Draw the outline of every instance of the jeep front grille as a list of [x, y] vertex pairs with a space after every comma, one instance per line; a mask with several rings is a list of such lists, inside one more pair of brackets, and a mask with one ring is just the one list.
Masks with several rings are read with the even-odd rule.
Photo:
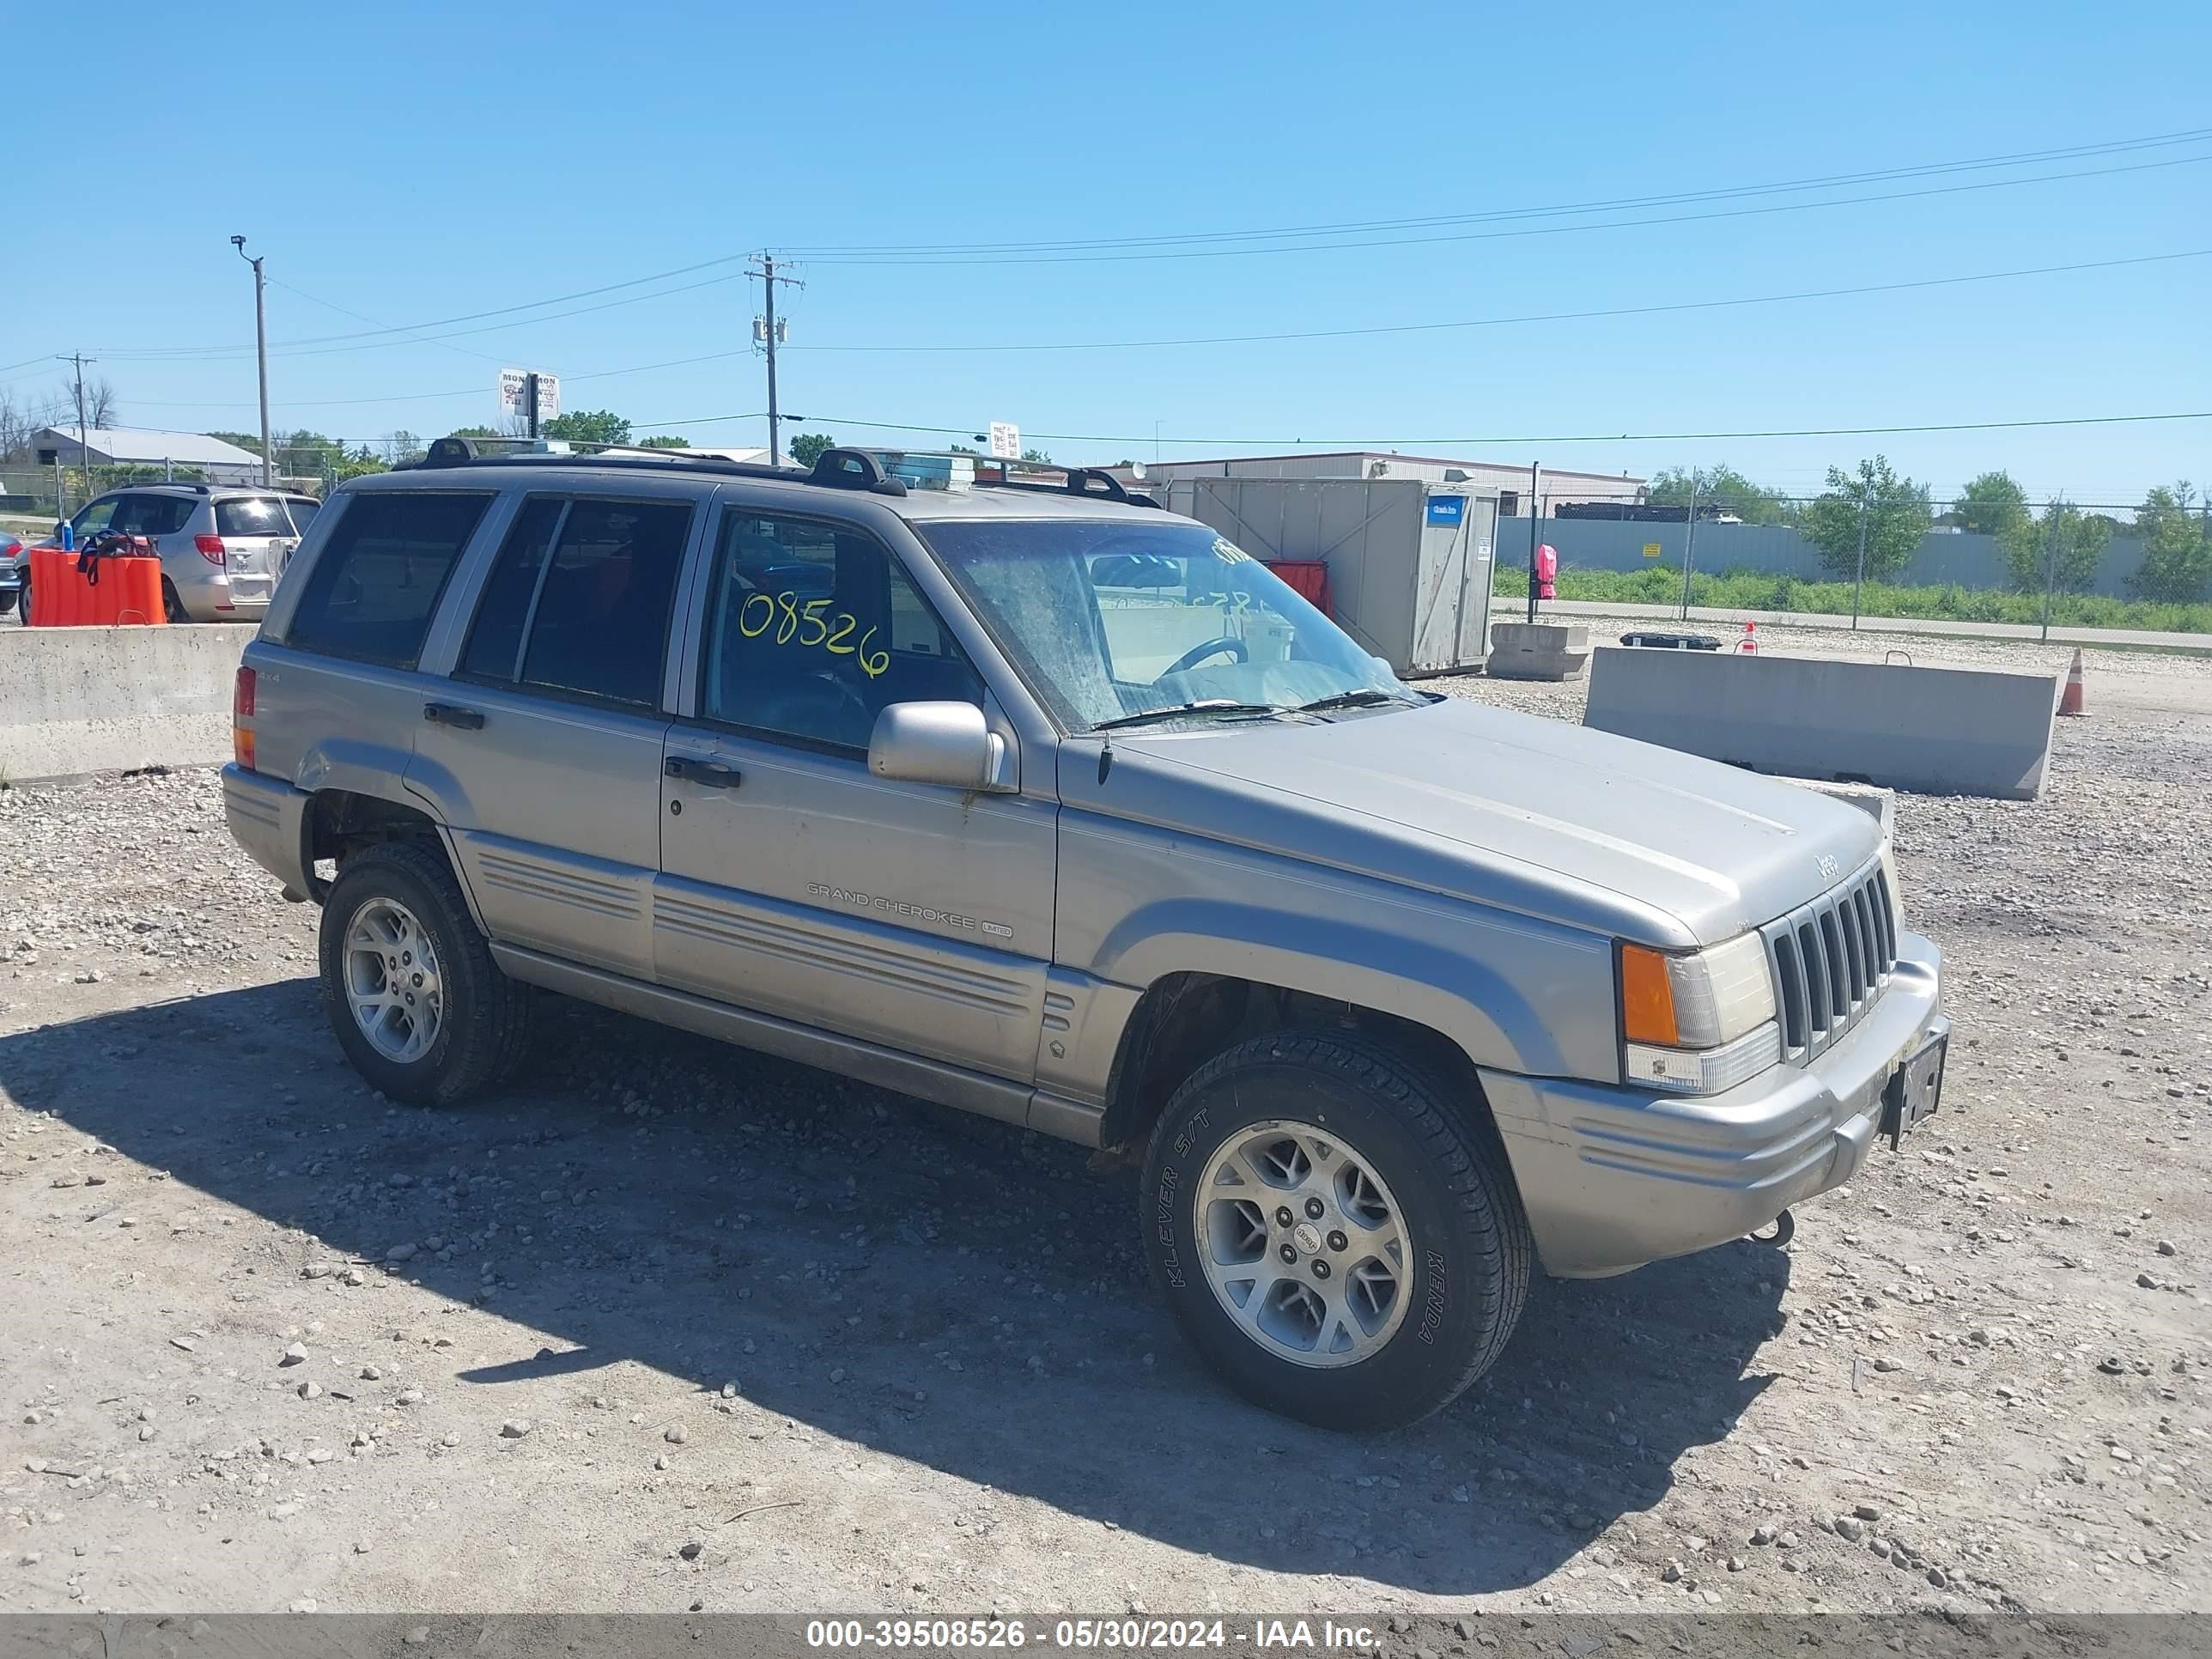
[[1820, 898], [1760, 929], [1766, 946], [1782, 1030], [1784, 1062], [1802, 1063], [1826, 1048], [1854, 1025], [1880, 998], [1898, 958], [1893, 900], [1879, 860]]

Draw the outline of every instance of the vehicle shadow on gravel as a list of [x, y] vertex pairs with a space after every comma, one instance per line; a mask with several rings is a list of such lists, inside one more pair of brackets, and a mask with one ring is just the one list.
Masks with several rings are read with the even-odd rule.
[[[0, 1087], [183, 1185], [134, 1193], [140, 1210], [221, 1200], [308, 1235], [258, 1270], [287, 1275], [301, 1319], [431, 1320], [445, 1303], [480, 1304], [511, 1324], [473, 1330], [472, 1347], [512, 1336], [495, 1364], [451, 1373], [496, 1425], [505, 1388], [555, 1378], [583, 1425], [603, 1367], [634, 1360], [678, 1381], [642, 1407], [688, 1425], [690, 1465], [744, 1473], [754, 1431], [781, 1431], [781, 1420], [1224, 1562], [1289, 1574], [1337, 1574], [1444, 1595], [1527, 1586], [1662, 1497], [1685, 1451], [1723, 1437], [1769, 1379], [1745, 1369], [1778, 1328], [1790, 1257], [1746, 1242], [1598, 1284], [1538, 1281], [1520, 1332], [1499, 1366], [1449, 1412], [1405, 1433], [1358, 1439], [1267, 1416], [1229, 1395], [1192, 1359], [1144, 1279], [1131, 1176], [1092, 1174], [1079, 1149], [575, 1004], [549, 1002], [534, 1071], [496, 1101], [448, 1113], [392, 1108], [339, 1060], [310, 980], [155, 1004], [0, 1039]], [[360, 1263], [365, 1283], [292, 1273]], [[404, 1277], [445, 1300], [400, 1299], [389, 1279]]]

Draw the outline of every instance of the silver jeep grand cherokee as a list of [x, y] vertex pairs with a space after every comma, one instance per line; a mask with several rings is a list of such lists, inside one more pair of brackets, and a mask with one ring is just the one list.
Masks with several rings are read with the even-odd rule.
[[908, 490], [865, 452], [830, 451], [810, 474], [680, 458], [479, 459], [445, 440], [425, 464], [342, 487], [301, 546], [240, 669], [227, 816], [235, 837], [296, 896], [321, 902], [321, 976], [337, 1040], [366, 1078], [392, 1097], [446, 1104], [496, 1085], [524, 1056], [532, 988], [546, 988], [1143, 1161], [1139, 1219], [1155, 1275], [1186, 1334], [1233, 1386], [1268, 1407], [1340, 1428], [1401, 1425], [1443, 1407], [1497, 1358], [1533, 1273], [1602, 1276], [1740, 1237], [1857, 1171], [1880, 1130], [1899, 1135], [1934, 1107], [1944, 1048], [1937, 950], [1901, 927], [1887, 848], [1869, 817], [1810, 791], [1618, 738], [1419, 692], [1216, 532], [1079, 471], [1061, 485]]

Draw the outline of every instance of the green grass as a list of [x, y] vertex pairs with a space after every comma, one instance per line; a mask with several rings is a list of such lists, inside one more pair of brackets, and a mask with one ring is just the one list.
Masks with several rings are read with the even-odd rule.
[[[1907, 586], [1868, 582], [1858, 611], [1867, 617], [2035, 624], [2042, 620], [2043, 596], [1945, 586]], [[1808, 580], [1759, 572], [1732, 571], [1692, 575], [1692, 606], [1777, 612], [1850, 616], [1852, 611], [1852, 583]], [[2051, 604], [2052, 625], [2212, 634], [2212, 604], [2174, 605], [2087, 595], [2058, 595]], [[1626, 571], [1562, 569], [1558, 579], [1558, 597], [1564, 600], [1616, 604], [1679, 605], [1681, 595], [1680, 572], [1654, 568]], [[1526, 597], [1526, 569], [1509, 568], [1498, 570], [1495, 592], [1502, 597]]]

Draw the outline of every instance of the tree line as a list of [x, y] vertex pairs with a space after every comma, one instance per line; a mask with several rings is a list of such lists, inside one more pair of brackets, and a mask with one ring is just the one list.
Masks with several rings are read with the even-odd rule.
[[1890, 582], [1901, 574], [1923, 538], [1939, 526], [1993, 536], [2004, 556], [2013, 586], [2022, 592], [2082, 592], [2090, 587], [2114, 533], [2124, 530], [2143, 541], [2142, 561], [2128, 582], [2133, 598], [2170, 603], [2194, 603], [2212, 596], [2212, 514], [2188, 480], [2151, 488], [2128, 525], [2109, 515], [2055, 501], [2036, 513], [2023, 486], [2002, 470], [1984, 472], [1970, 481], [1944, 512], [1936, 512], [1930, 485], [1898, 474], [1885, 456], [1875, 455], [1850, 471], [1829, 467], [1824, 493], [1808, 501], [1794, 499], [1756, 483], [1725, 463], [1705, 469], [1668, 469], [1652, 478], [1648, 496], [1655, 503], [1687, 507], [1692, 499], [1750, 523], [1796, 528], [1818, 550], [1823, 567], [1838, 578]]

